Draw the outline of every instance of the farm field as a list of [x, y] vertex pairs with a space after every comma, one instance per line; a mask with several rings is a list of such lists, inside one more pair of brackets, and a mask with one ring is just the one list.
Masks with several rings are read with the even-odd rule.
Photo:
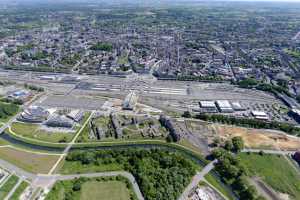
[[300, 176], [299, 172], [294, 169], [283, 156], [277, 155], [261, 155], [254, 153], [246, 154], [248, 153], [240, 153], [239, 157], [248, 170], [250, 175], [254, 177], [257, 176], [261, 178], [264, 182], [278, 192], [282, 193], [287, 194], [293, 198], [290, 199], [298, 199], [300, 196]]

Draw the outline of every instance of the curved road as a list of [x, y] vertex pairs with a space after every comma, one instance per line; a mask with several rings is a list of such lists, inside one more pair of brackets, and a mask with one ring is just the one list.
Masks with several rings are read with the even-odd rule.
[[120, 175], [128, 179], [131, 183], [138, 199], [139, 200], [144, 200], [144, 198], [136, 181], [134, 177], [131, 173], [123, 171], [104, 172], [98, 173], [79, 174], [69, 175], [64, 175], [56, 174], [52, 175], [42, 174], [34, 174], [23, 170], [14, 165], [13, 165], [6, 161], [0, 159], [0, 166], [8, 171], [17, 175], [23, 179], [29, 179], [33, 181], [31, 185], [35, 188], [41, 187], [45, 189], [47, 189], [51, 188], [56, 181], [61, 180], [68, 180], [81, 177], [85, 177], [89, 178], [105, 176], [105, 177], [112, 176], [116, 176]]

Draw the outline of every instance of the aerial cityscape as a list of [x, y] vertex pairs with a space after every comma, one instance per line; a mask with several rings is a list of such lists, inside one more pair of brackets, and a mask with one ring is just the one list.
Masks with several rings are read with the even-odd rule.
[[0, 200], [300, 200], [300, 1], [260, 1], [144, 0], [60, 0], [0, 0]]

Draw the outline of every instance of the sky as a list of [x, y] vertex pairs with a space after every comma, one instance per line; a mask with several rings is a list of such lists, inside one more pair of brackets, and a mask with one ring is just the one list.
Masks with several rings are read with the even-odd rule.
[[[69, 2], [102, 2], [104, 1], [111, 2], [111, 0], [0, 0], [1, 3], [6, 2], [13, 3], [35, 2], [41, 3], [44, 2], [49, 2], [53, 3], [58, 2], [64, 2], [62, 1]], [[236, 1], [255, 2], [260, 2], [258, 1], [267, 2], [299, 2], [300, 4], [300, 0], [209, 0], [212, 1]], [[112, 0], [115, 2], [119, 1], [124, 2], [128, 1], [129, 2], [135, 1], [136, 2], [162, 2], [166, 1], [170, 2], [170, 0]], [[208, 0], [174, 0], [178, 2], [183, 1], [193, 1], [197, 2], [206, 1], [210, 1]]]

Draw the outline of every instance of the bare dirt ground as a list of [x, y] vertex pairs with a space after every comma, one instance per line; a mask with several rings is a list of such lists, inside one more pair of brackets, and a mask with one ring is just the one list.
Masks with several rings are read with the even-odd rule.
[[217, 135], [222, 139], [227, 139], [236, 136], [240, 136], [244, 139], [245, 145], [246, 147], [251, 148], [277, 149], [279, 148], [282, 150], [288, 150], [292, 151], [300, 149], [300, 138], [289, 136], [282, 132], [278, 131], [267, 130], [261, 129], [254, 129], [232, 126], [220, 125], [212, 124], [213, 127], [215, 131], [216, 135]]

